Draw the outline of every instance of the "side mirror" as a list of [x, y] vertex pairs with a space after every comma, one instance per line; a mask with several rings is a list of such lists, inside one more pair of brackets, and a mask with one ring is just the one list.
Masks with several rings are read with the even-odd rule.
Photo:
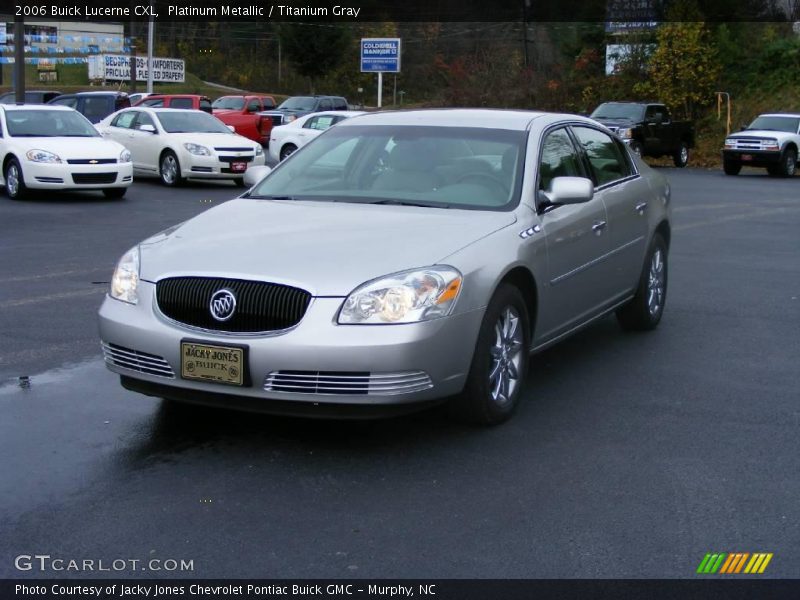
[[153, 134], [157, 133], [155, 126], [150, 124], [144, 124], [138, 127], [137, 126], [137, 130]]
[[553, 204], [578, 204], [588, 202], [593, 198], [594, 188], [594, 184], [590, 179], [579, 177], [564, 176], [554, 178], [551, 183], [550, 189], [544, 193], [548, 201]]
[[227, 127], [231, 132], [235, 133], [235, 127], [232, 125], [227, 125]]
[[272, 169], [267, 166], [253, 166], [246, 169], [243, 179], [244, 179], [244, 183], [247, 187], [251, 187], [258, 183], [270, 173]]

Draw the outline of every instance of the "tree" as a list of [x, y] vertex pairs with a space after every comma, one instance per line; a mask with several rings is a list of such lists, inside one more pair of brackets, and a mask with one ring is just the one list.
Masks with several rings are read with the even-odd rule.
[[282, 26], [280, 32], [281, 42], [291, 64], [300, 75], [309, 78], [312, 93], [314, 93], [316, 81], [337, 68], [346, 54], [350, 45], [350, 33], [345, 27], [331, 23], [309, 24], [295, 23]]
[[676, 15], [680, 20], [671, 20], [660, 25], [657, 32], [657, 46], [649, 61], [649, 80], [635, 87], [638, 92], [652, 94], [665, 103], [675, 112], [680, 113], [687, 117], [695, 117], [698, 107], [711, 103], [720, 71], [720, 65], [715, 46], [710, 40], [709, 32], [699, 13], [692, 12], [692, 3], [686, 2], [677, 5], [681, 11]]

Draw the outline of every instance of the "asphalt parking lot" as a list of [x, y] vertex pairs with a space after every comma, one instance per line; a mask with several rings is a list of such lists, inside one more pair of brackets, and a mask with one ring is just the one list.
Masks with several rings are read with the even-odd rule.
[[691, 577], [706, 552], [774, 552], [766, 577], [800, 578], [800, 404], [800, 178], [776, 180], [756, 171], [730, 178], [717, 171], [664, 169], [673, 189], [674, 209], [669, 288], [665, 316], [656, 333], [624, 335], [610, 317], [532, 359], [526, 398], [514, 420], [494, 429], [476, 429], [452, 423], [438, 410], [379, 422], [312, 421], [191, 408], [179, 410], [123, 390], [101, 361], [95, 317], [116, 259], [137, 241], [235, 195], [231, 185], [193, 185], [171, 191], [149, 181], [135, 183], [124, 200], [107, 200], [97, 193], [13, 202], [0, 194], [0, 552], [0, 577], [87, 576], [81, 573], [18, 571], [13, 558], [37, 553], [68, 559], [193, 560], [193, 572], [111, 572], [111, 576], [440, 578]]

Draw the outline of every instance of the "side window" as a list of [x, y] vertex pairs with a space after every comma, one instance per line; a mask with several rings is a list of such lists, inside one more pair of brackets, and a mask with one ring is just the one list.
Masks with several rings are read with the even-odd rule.
[[142, 106], [153, 107], [164, 107], [164, 100], [161, 98], [157, 98], [155, 99], [147, 99], [141, 103]]
[[213, 112], [212, 111], [212, 105], [211, 103], [208, 99], [204, 98], [199, 100], [199, 109], [209, 113]]
[[326, 98], [321, 100], [319, 106], [318, 110], [321, 111], [333, 110], [333, 105], [331, 101], [331, 100]]
[[193, 102], [191, 98], [173, 98], [170, 103], [170, 108], [187, 109], [193, 109]]
[[247, 105], [247, 109], [246, 109], [248, 113], [258, 112], [261, 108], [260, 107], [260, 103], [258, 99], [253, 99], [249, 101]]
[[311, 119], [305, 124], [306, 128], [323, 131], [330, 127], [334, 121], [334, 117], [329, 115], [322, 116], [318, 116]]
[[114, 127], [130, 129], [133, 125], [133, 123], [136, 117], [137, 111], [127, 111], [119, 114], [112, 120], [111, 125]]
[[77, 108], [78, 102], [78, 98], [73, 96], [71, 97], [62, 97], [58, 98], [51, 103], [57, 105], [67, 106], [74, 109]]
[[84, 97], [83, 115], [88, 119], [93, 122], [99, 121], [109, 115], [113, 111], [113, 98], [101, 96], [99, 97], [90, 97]]
[[266, 97], [262, 98], [264, 109], [271, 109], [275, 108], [275, 103], [273, 99], [269, 97]]
[[539, 172], [539, 190], [549, 190], [553, 178], [564, 176], [575, 176], [580, 177], [584, 176], [580, 163], [580, 157], [566, 129], [561, 128], [548, 133], [543, 142]]
[[134, 126], [135, 129], [140, 129], [144, 125], [150, 125], [155, 127], [154, 121], [148, 113], [144, 112], [139, 112]]
[[334, 110], [344, 110], [344, 111], [348, 110], [348, 106], [347, 103], [344, 98], [335, 98], [334, 101]]
[[669, 123], [669, 118], [665, 107], [659, 106], [655, 108], [655, 113], [657, 122], [660, 118], [661, 123]]
[[631, 175], [630, 167], [621, 150], [612, 138], [605, 133], [588, 127], [572, 127], [587, 157], [595, 184], [601, 186]]

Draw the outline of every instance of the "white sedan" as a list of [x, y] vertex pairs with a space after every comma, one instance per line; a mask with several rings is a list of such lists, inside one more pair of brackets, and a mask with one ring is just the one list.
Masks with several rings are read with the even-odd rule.
[[279, 126], [273, 128], [270, 137], [269, 150], [271, 158], [276, 162], [282, 161], [298, 149], [317, 137], [321, 133], [342, 120], [365, 113], [359, 111], [325, 111], [306, 115], [295, 120], [288, 124]]
[[122, 143], [131, 151], [134, 171], [138, 175], [158, 176], [165, 185], [172, 186], [178, 185], [188, 178], [199, 179], [231, 180], [238, 185], [243, 185], [243, 176], [249, 166], [264, 164], [264, 154], [261, 145], [234, 133], [218, 119], [202, 111], [164, 108], [150, 108], [138, 106], [121, 110], [101, 121], [96, 127], [104, 137]]
[[132, 182], [132, 166], [130, 152], [122, 145], [102, 138], [87, 119], [72, 108], [47, 105], [1, 105], [0, 110], [0, 158], [2, 166], [2, 182], [9, 197], [13, 199], [23, 198], [30, 189], [55, 190], [101, 190], [108, 197], [121, 198]]

